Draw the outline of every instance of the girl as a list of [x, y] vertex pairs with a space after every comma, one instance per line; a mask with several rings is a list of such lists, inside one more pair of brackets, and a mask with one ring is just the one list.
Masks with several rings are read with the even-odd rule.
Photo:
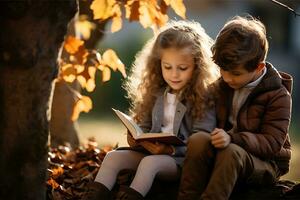
[[[199, 23], [183, 21], [174, 21], [169, 23], [159, 31], [157, 36], [151, 39], [137, 56], [130, 76], [125, 86], [132, 104], [131, 111], [135, 120], [145, 132], [169, 132], [186, 141], [191, 134], [200, 131], [210, 132], [215, 128], [216, 120], [212, 100], [208, 91], [208, 86], [218, 78], [218, 71], [216, 66], [211, 59], [212, 55], [210, 49], [212, 42], [211, 38], [207, 35]], [[180, 169], [185, 155], [186, 147], [177, 147], [160, 143], [142, 142], [138, 143], [134, 141], [130, 134], [127, 134], [128, 142], [132, 150], [117, 150], [108, 153], [104, 159], [94, 182], [89, 184], [87, 193], [84, 195], [84, 199], [106, 200], [112, 198], [110, 192], [114, 185], [119, 172], [124, 169], [133, 169], [137, 171], [130, 187], [122, 186], [121, 187], [116, 199], [129, 199], [133, 200], [143, 199], [150, 189], [154, 179], [156, 177], [166, 180], [175, 180], [180, 178]], [[149, 152], [133, 150], [137, 147], [142, 147]]]

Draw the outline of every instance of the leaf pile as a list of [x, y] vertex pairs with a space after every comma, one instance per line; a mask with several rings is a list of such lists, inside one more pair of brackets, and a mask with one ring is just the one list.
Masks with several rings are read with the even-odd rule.
[[104, 157], [108, 151], [112, 150], [114, 148], [110, 146], [104, 147], [100, 149], [94, 139], [89, 139], [86, 145], [80, 147], [76, 149], [71, 149], [68, 145], [64, 146], [60, 146], [57, 148], [51, 148], [48, 155], [48, 160], [49, 164], [48, 171], [49, 173], [47, 183], [47, 200], [71, 200], [80, 199], [84, 191], [85, 186], [88, 182], [93, 181], [100, 167]]

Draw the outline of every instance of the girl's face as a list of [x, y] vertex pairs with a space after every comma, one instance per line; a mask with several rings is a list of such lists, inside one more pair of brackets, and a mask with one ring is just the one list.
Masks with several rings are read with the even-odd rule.
[[182, 49], [172, 48], [162, 49], [161, 60], [161, 66], [163, 78], [172, 90], [173, 94], [178, 92], [186, 86], [191, 79], [193, 74], [194, 69], [195, 67], [194, 58], [189, 49], [189, 48]]

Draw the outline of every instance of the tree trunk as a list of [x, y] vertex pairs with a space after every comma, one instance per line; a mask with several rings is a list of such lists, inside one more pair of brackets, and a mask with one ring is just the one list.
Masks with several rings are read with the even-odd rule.
[[30, 199], [42, 200], [46, 198], [45, 182], [46, 178], [47, 158], [47, 145], [49, 129], [49, 99], [51, 95], [52, 83], [58, 72], [57, 61], [58, 54], [66, 32], [68, 23], [74, 15], [77, 9], [77, 5], [76, 0], [65, 0], [55, 1], [47, 0], [43, 1], [39, 0], [28, 0], [16, 1], [0, 0], [0, 7], [0, 107], [0, 175], [1, 179], [0, 184], [0, 199], [10, 200], [11, 199], [21, 199], [25, 200]]
[[[66, 142], [73, 148], [79, 147], [78, 126], [78, 121], [72, 121], [71, 118], [73, 111], [74, 106], [76, 102], [77, 98], [75, 94], [71, 91], [74, 90], [79, 91], [80, 87], [79, 82], [75, 80], [72, 84], [66, 82], [62, 80], [63, 81], [55, 81], [54, 86], [53, 99], [51, 109], [50, 132], [50, 147], [57, 147], [60, 145], [65, 145]], [[67, 35], [75, 35], [74, 19], [75, 21], [77, 16], [70, 22], [68, 30]], [[65, 58], [70, 55], [63, 49], [60, 58]]]
[[[62, 81], [55, 84], [51, 115], [50, 129], [51, 137], [51, 147], [57, 147], [66, 143], [70, 143], [71, 147], [75, 148], [79, 146], [78, 129], [78, 121], [71, 121], [71, 117], [73, 112], [73, 108], [76, 101], [73, 94], [68, 87], [67, 84], [74, 90], [80, 91], [80, 84], [76, 81], [72, 84], [67, 83]], [[88, 16], [88, 20], [94, 22], [96, 26], [95, 30], [91, 32], [91, 36], [85, 43], [85, 47], [88, 49], [95, 49], [98, 43], [102, 38], [104, 34], [103, 34], [107, 20], [100, 22], [96, 20], [93, 20], [93, 15], [92, 11], [90, 7], [92, 0], [87, 0], [85, 1], [79, 1], [79, 15], [84, 15]], [[69, 30], [68, 34], [75, 35], [74, 25]], [[63, 51], [62, 56], [65, 56]]]
[[51, 144], [50, 142], [51, 147], [57, 147], [60, 145], [65, 145], [65, 143], [69, 143], [72, 148], [77, 148], [79, 145], [78, 128], [77, 130], [78, 125], [78, 121], [72, 121], [71, 118], [73, 111], [74, 106], [76, 102], [76, 95], [67, 87], [70, 87], [75, 90], [79, 91], [80, 89], [79, 83], [76, 81], [71, 84], [70, 84], [63, 81], [59, 82], [55, 82], [54, 92], [52, 104], [51, 115], [50, 128], [51, 140]]

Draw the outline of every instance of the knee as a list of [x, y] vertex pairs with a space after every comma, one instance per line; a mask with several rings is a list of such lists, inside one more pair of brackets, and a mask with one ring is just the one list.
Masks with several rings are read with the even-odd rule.
[[247, 152], [241, 147], [235, 144], [230, 143], [226, 148], [218, 150], [216, 159], [221, 160], [223, 160], [227, 162], [227, 163], [232, 162], [230, 163], [235, 163], [239, 165], [243, 165], [243, 161], [244, 161], [247, 155]]
[[[139, 164], [139, 169], [147, 169], [145, 170], [150, 171], [155, 174], [162, 168], [164, 168], [166, 163], [167, 162], [169, 161], [169, 157], [164, 155], [150, 155], [145, 157], [144, 157]], [[172, 160], [174, 159], [170, 157], [170, 160]], [[174, 163], [176, 162], [174, 161], [173, 161]]]
[[143, 158], [139, 164], [139, 169], [147, 169], [147, 171], [157, 172], [156, 166], [157, 160], [155, 157], [155, 155], [149, 155], [151, 156], [147, 156]]
[[202, 152], [203, 151], [207, 150], [208, 148], [212, 148], [211, 141], [211, 139], [209, 133], [203, 132], [197, 132], [189, 137], [187, 147], [187, 154], [189, 154], [191, 156], [195, 155]]
[[122, 152], [120, 151], [111, 151], [107, 153], [102, 163], [102, 165], [108, 165], [112, 164], [114, 165], [118, 165], [119, 162], [121, 164], [124, 160], [121, 158], [125, 156], [122, 156]]

